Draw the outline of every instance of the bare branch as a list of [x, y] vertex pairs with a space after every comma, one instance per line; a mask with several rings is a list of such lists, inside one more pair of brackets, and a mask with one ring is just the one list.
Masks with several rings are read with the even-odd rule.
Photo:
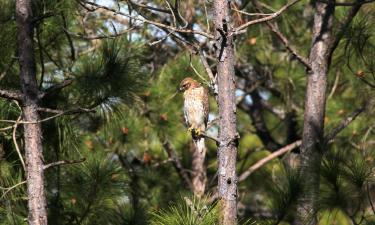
[[23, 181], [13, 186], [8, 188], [0, 187], [0, 189], [6, 190], [0, 198], [1, 199], [5, 197], [5, 195], [15, 188], [21, 185], [26, 184], [26, 181]]
[[[70, 35], [65, 31], [64, 32], [65, 34], [70, 47], [71, 56], [71, 60], [74, 61], [75, 61], [75, 50], [74, 46], [73, 41]], [[61, 12], [61, 17], [63, 21], [63, 26], [64, 30], [66, 30], [68, 29], [68, 27], [66, 19], [63, 12]]]
[[24, 170], [25, 172], [26, 170], [26, 166], [22, 155], [19, 147], [17, 142], [16, 135], [17, 128], [20, 120], [21, 120], [21, 116], [19, 116], [16, 122], [13, 126], [12, 139], [18, 155]]
[[267, 21], [266, 23], [269, 28], [284, 45], [287, 50], [302, 64], [309, 70], [311, 69], [311, 66], [307, 59], [298, 53], [296, 49], [291, 45], [290, 44], [289, 40], [287, 39], [275, 25], [270, 22]]
[[129, 33], [127, 32], [131, 31], [135, 29], [134, 27], [127, 29], [119, 33], [115, 34], [104, 35], [88, 36], [83, 35], [78, 33], [74, 33], [69, 31], [65, 29], [64, 30], [66, 33], [72, 36], [77, 38], [81, 38], [87, 40], [105, 39], [112, 39], [123, 35]]
[[174, 150], [171, 145], [168, 141], [164, 141], [163, 146], [168, 155], [168, 157], [172, 159], [173, 160], [173, 164], [176, 170], [180, 176], [183, 181], [188, 185], [191, 190], [193, 190], [193, 186], [191, 181], [188, 175], [182, 165]]
[[141, 3], [137, 3], [130, 0], [128, 0], [129, 3], [134, 6], [145, 9], [155, 11], [164, 13], [171, 14], [171, 11], [166, 9], [162, 9], [146, 5]]
[[19, 91], [3, 90], [0, 89], [0, 97], [5, 98], [10, 100], [14, 100], [21, 101], [22, 99], [22, 95]]
[[73, 82], [73, 80], [71, 79], [65, 79], [65, 80], [60, 83], [59, 83], [48, 88], [41, 94], [39, 96], [40, 100], [41, 99], [60, 90], [72, 84]]
[[328, 134], [327, 134], [325, 138], [325, 142], [328, 143], [332, 141], [336, 136], [338, 134], [352, 122], [364, 111], [365, 111], [367, 107], [367, 103], [364, 104], [364, 105], [354, 111], [348, 116], [342, 120], [340, 122], [336, 127], [332, 129], [332, 131]]
[[215, 85], [215, 77], [211, 69], [205, 56], [205, 52], [202, 50], [200, 50], [199, 53], [200, 58], [203, 65], [211, 81], [211, 84]]
[[[266, 24], [270, 29], [283, 44], [288, 51], [302, 64], [308, 69], [311, 69], [311, 67], [307, 59], [299, 54], [295, 48], [291, 45], [290, 44], [289, 40], [287, 39], [285, 35], [283, 35], [279, 29], [278, 30], [277, 24], [269, 21], [266, 21]], [[253, 3], [256, 9], [259, 13], [261, 15], [263, 14], [266, 15], [268, 14], [264, 14], [261, 9], [261, 4], [257, 0], [253, 0]]]
[[36, 121], [18, 121], [20, 122], [13, 120], [0, 120], [0, 122], [8, 123], [27, 124], [32, 124], [45, 122], [53, 119], [63, 115], [70, 115], [80, 113], [84, 113], [95, 112], [95, 110], [91, 109], [81, 108], [68, 110], [64, 111], [60, 110], [56, 110], [47, 108], [38, 108], [38, 111], [43, 111], [51, 113], [55, 113], [55, 115], [49, 117]]
[[203, 133], [199, 136], [203, 136], [202, 137], [210, 139], [216, 142], [217, 144], [220, 143], [218, 139], [215, 137], [210, 136], [204, 133]]
[[290, 151], [300, 146], [302, 142], [303, 141], [299, 140], [280, 148], [280, 149], [275, 151], [266, 157], [260, 160], [249, 168], [243, 173], [239, 176], [238, 181], [240, 182], [244, 180], [249, 176], [255, 171], [263, 166], [273, 159], [274, 159], [285, 153]]
[[210, 39], [214, 39], [214, 36], [208, 33], [201, 31], [186, 29], [182, 29], [157, 22], [145, 19], [145, 18], [137, 16], [132, 16], [115, 10], [108, 7], [104, 6], [91, 2], [85, 2], [83, 3], [94, 11], [99, 8], [109, 11], [113, 12], [115, 14], [121, 15], [135, 20], [142, 21], [142, 22], [154, 25], [160, 28], [166, 28], [166, 29], [180, 33], [187, 33], [200, 35], [206, 37]]
[[[338, 28], [338, 32], [334, 35], [331, 42], [329, 46], [328, 59], [330, 59], [331, 58], [333, 53], [339, 44], [341, 40], [352, 21], [359, 11], [362, 5], [363, 4], [357, 4], [353, 6], [352, 6], [341, 24]], [[357, 1], [360, 2], [360, 1], [361, 0]]]
[[249, 26], [264, 22], [272, 20], [279, 16], [282, 13], [291, 6], [295, 4], [301, 0], [294, 0], [284, 6], [279, 10], [277, 12], [273, 13], [269, 16], [268, 16], [250, 21], [234, 29], [233, 35], [241, 34], [242, 33], [246, 32], [246, 28], [250, 27]]
[[64, 160], [58, 161], [51, 163], [48, 164], [43, 166], [44, 171], [45, 170], [49, 168], [62, 165], [73, 164], [81, 163], [85, 161], [87, 159], [85, 158], [81, 158], [83, 159], [75, 160]]

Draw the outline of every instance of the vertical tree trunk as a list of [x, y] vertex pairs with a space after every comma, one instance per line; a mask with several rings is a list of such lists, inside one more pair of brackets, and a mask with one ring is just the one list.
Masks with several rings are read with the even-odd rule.
[[[23, 95], [22, 107], [23, 113], [23, 121], [39, 121], [38, 108], [38, 91], [36, 77], [36, 73], [33, 44], [33, 26], [32, 19], [31, 0], [16, 0], [16, 19], [18, 30], [18, 40], [20, 72], [20, 79]], [[41, 125], [38, 123], [26, 123], [24, 126], [24, 136], [26, 159], [26, 165], [28, 202], [29, 214], [28, 221], [30, 225], [47, 225], [46, 201], [44, 191], [42, 149], [42, 138]]]
[[217, 55], [218, 59], [217, 72], [218, 97], [219, 115], [220, 118], [219, 123], [220, 130], [219, 135], [218, 160], [218, 189], [222, 213], [221, 224], [232, 225], [237, 223], [237, 185], [236, 164], [238, 137], [236, 129], [236, 115], [235, 92], [234, 56], [233, 36], [231, 36], [232, 28], [230, 17], [230, 1], [224, 0], [215, 0], [213, 3], [215, 32]]
[[193, 191], [196, 196], [200, 197], [204, 194], [206, 185], [207, 178], [206, 175], [205, 161], [206, 151], [207, 151], [206, 147], [202, 150], [198, 150], [194, 144], [192, 158], [192, 181]]
[[324, 124], [326, 97], [327, 81], [327, 77], [330, 59], [329, 54], [332, 37], [332, 25], [334, 13], [334, 6], [331, 0], [328, 4], [324, 3], [316, 2], [313, 29], [312, 47], [310, 51], [309, 60], [312, 69], [307, 73], [307, 87], [305, 101], [304, 124], [301, 151], [301, 155], [300, 176], [303, 181], [304, 190], [303, 195], [299, 199], [297, 207], [297, 217], [293, 224], [300, 225], [313, 225], [317, 224], [316, 211], [316, 202], [318, 198], [319, 190], [319, 170], [321, 158], [321, 152], [324, 147]]

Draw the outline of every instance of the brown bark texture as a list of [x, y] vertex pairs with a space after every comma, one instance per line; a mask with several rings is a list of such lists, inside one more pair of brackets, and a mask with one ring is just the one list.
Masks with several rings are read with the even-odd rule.
[[[34, 53], [33, 42], [33, 29], [31, 4], [31, 0], [16, 0], [16, 19], [18, 30], [18, 47], [20, 71], [20, 79], [23, 96], [22, 103], [23, 121], [33, 122], [39, 120], [38, 110], [38, 90], [36, 78], [36, 73]], [[44, 176], [42, 154], [42, 135], [40, 123], [24, 123], [24, 137], [26, 165], [26, 175], [29, 213], [28, 218], [28, 223], [31, 225], [47, 225], [47, 221], [46, 200], [44, 190]]]
[[198, 150], [198, 148], [194, 145], [193, 149], [192, 160], [192, 179], [193, 191], [196, 196], [200, 197], [204, 194], [206, 186], [207, 176], [206, 178], [205, 158], [207, 150], [205, 145], [203, 149]]
[[309, 61], [311, 68], [307, 73], [307, 87], [305, 101], [304, 121], [301, 153], [300, 176], [302, 180], [304, 189], [302, 197], [300, 195], [297, 206], [297, 217], [293, 224], [298, 225], [313, 225], [317, 224], [316, 211], [317, 213], [317, 206], [316, 202], [318, 198], [319, 186], [319, 170], [321, 158], [321, 153], [324, 147], [324, 123], [326, 99], [327, 79], [330, 57], [329, 59], [330, 46], [332, 39], [332, 27], [334, 12], [334, 7], [333, 3], [325, 3], [315, 2], [315, 13], [314, 17], [312, 45], [310, 50]]
[[234, 56], [233, 36], [231, 34], [233, 29], [230, 19], [230, 1], [224, 0], [215, 0], [213, 4], [215, 35], [216, 40], [215, 45], [218, 59], [217, 72], [218, 97], [219, 115], [219, 125], [220, 129], [219, 134], [218, 161], [218, 187], [221, 209], [221, 224], [232, 225], [237, 223], [237, 183], [236, 164], [238, 137], [236, 129], [236, 110], [235, 91]]

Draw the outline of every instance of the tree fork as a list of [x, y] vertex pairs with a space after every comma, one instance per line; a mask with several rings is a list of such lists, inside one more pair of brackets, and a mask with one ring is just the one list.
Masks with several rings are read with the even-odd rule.
[[[18, 30], [19, 66], [20, 64], [20, 80], [22, 91], [22, 115], [24, 121], [38, 121], [40, 120], [38, 112], [38, 89], [36, 77], [36, 68], [34, 55], [33, 38], [33, 30], [31, 0], [16, 0], [16, 19]], [[24, 130], [25, 151], [26, 159], [26, 175], [29, 213], [28, 218], [28, 223], [31, 225], [47, 225], [47, 221], [46, 200], [44, 190], [44, 175], [42, 155], [42, 133], [40, 123], [24, 123]]]
[[220, 131], [219, 136], [218, 159], [218, 188], [221, 210], [221, 218], [220, 223], [226, 225], [232, 225], [237, 223], [237, 184], [238, 180], [236, 172], [236, 163], [238, 139], [238, 134], [236, 130], [236, 112], [235, 89], [234, 57], [233, 34], [233, 29], [230, 18], [230, 8], [229, 1], [225, 0], [215, 0], [213, 4], [215, 32], [215, 45], [218, 59], [217, 72], [218, 98], [219, 114], [220, 118], [219, 123]]

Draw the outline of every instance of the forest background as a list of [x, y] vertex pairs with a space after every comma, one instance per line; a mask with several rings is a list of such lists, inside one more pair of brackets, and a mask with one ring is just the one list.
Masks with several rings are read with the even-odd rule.
[[[30, 1], [0, 0], [0, 116], [0, 224], [48, 224], [120, 224], [343, 224], [375, 224], [374, 148], [375, 144], [373, 101], [375, 82], [375, 4], [370, 0], [336, 1], [328, 0], [261, 1], [253, 0], [229, 1], [220, 0], [204, 1], [185, 0], [121, 1], [42, 0]], [[201, 154], [195, 151], [191, 136], [184, 123], [182, 94], [178, 92], [179, 82], [189, 75], [210, 90], [210, 115], [206, 141], [207, 153]], [[235, 174], [227, 185], [218, 182], [223, 174]], [[221, 155], [234, 160], [232, 166], [224, 167]], [[219, 130], [225, 125], [233, 125], [237, 133]], [[221, 117], [223, 110], [236, 117], [236, 121]], [[232, 105], [222, 104], [226, 98], [231, 100]], [[198, 191], [203, 185], [204, 193]]]

